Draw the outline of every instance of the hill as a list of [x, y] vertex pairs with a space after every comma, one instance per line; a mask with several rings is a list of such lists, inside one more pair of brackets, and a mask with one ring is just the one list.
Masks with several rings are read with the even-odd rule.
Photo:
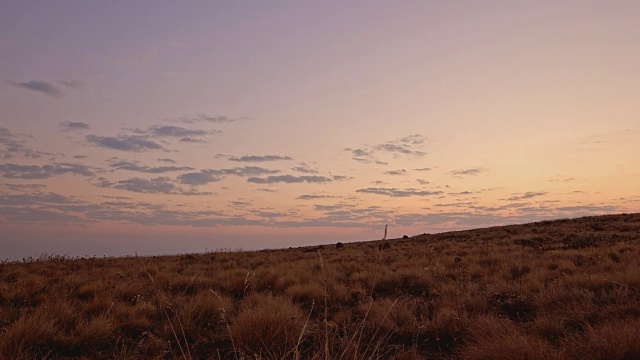
[[156, 257], [94, 258], [49, 257], [0, 264], [0, 358], [11, 359], [35, 358], [136, 359], [142, 358], [221, 359], [369, 359], [386, 358], [407, 359], [436, 358], [487, 359], [639, 359], [640, 352], [640, 214], [624, 214], [551, 221], [436, 234], [425, 234], [404, 239], [375, 241], [326, 246], [247, 252], [216, 252]]

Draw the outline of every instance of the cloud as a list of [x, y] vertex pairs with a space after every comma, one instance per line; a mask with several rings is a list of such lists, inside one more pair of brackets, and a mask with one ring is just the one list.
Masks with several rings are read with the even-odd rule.
[[277, 176], [270, 176], [266, 178], [250, 177], [247, 181], [251, 183], [263, 184], [284, 183], [324, 183], [333, 181], [333, 179], [327, 177], [321, 176], [304, 176], [282, 175]]
[[121, 160], [110, 163], [111, 167], [116, 169], [123, 170], [135, 171], [139, 172], [157, 174], [163, 173], [181, 171], [192, 170], [195, 168], [189, 167], [167, 166], [152, 167], [139, 165], [135, 162], [130, 162]]
[[65, 86], [73, 88], [78, 88], [83, 86], [83, 84], [81, 82], [73, 80], [61, 80], [57, 82]]
[[180, 139], [181, 142], [194, 143], [205, 143], [208, 141], [201, 139], [193, 138], [189, 137], [185, 137]]
[[167, 158], [158, 158], [157, 161], [162, 162], [170, 163], [175, 164], [176, 162], [175, 160]]
[[222, 180], [223, 176], [227, 175], [244, 177], [264, 175], [267, 174], [274, 174], [280, 172], [277, 170], [272, 170], [254, 166], [244, 166], [246, 167], [241, 167], [222, 169], [209, 169], [196, 172], [188, 173], [178, 176], [178, 179], [181, 183], [191, 185], [202, 185]]
[[451, 174], [458, 177], [465, 176], [475, 176], [480, 174], [481, 173], [486, 172], [486, 169], [478, 167], [477, 167], [472, 168], [459, 170], [453, 170], [449, 172]]
[[245, 118], [232, 118], [225, 116], [217, 116], [205, 114], [198, 114], [200, 115], [190, 117], [188, 116], [184, 116], [174, 120], [185, 123], [190, 123], [188, 124], [199, 122], [224, 123], [229, 123], [247, 119]]
[[507, 199], [507, 200], [512, 201], [516, 201], [533, 198], [535, 197], [542, 196], [547, 194], [547, 192], [527, 192], [519, 195], [515, 195]]
[[350, 148], [345, 148], [342, 150], [349, 152], [351, 152], [353, 161], [356, 161], [365, 163], [369, 163], [373, 161], [371, 158], [373, 157], [373, 151], [367, 149], [357, 148], [356, 149]]
[[424, 185], [430, 184], [430, 182], [422, 179], [421, 179], [417, 179], [415, 180], [419, 183], [417, 184]]
[[142, 136], [120, 135], [116, 137], [109, 136], [87, 135], [86, 140], [90, 143], [98, 146], [121, 151], [139, 152], [149, 150], [164, 149], [161, 145]]
[[90, 125], [88, 123], [80, 122], [76, 122], [66, 121], [68, 122], [63, 122], [59, 124], [63, 127], [63, 131], [80, 130], [85, 130], [90, 129]]
[[412, 135], [372, 146], [366, 146], [359, 148], [345, 148], [342, 150], [350, 152], [353, 160], [363, 163], [375, 163], [381, 165], [387, 165], [389, 162], [378, 160], [378, 155], [386, 153], [395, 156], [393, 157], [404, 156], [415, 158], [422, 157], [427, 153], [421, 150], [425, 143], [428, 139], [419, 134]]
[[222, 179], [221, 173], [217, 170], [202, 170], [203, 171], [182, 174], [178, 176], [178, 181], [183, 184], [196, 186], [199, 185], [204, 185], [209, 183], [221, 181]]
[[38, 92], [45, 94], [52, 97], [59, 98], [63, 97], [64, 93], [58, 88], [52, 84], [44, 81], [38, 80], [34, 80], [26, 82], [22, 82], [6, 81], [15, 86]]
[[199, 136], [206, 135], [212, 133], [220, 133], [220, 131], [209, 131], [198, 129], [189, 129], [181, 127], [176, 126], [164, 125], [156, 125], [149, 128], [149, 132], [152, 136], [163, 137], [186, 137]]
[[609, 213], [619, 211], [617, 207], [613, 206], [585, 205], [580, 205], [576, 206], [559, 207], [555, 209], [562, 212], [569, 212], [574, 213], [574, 217], [577, 214], [584, 214], [605, 213]]
[[575, 178], [574, 177], [571, 177], [567, 178], [558, 178], [550, 179], [549, 182], [570, 182], [575, 180]]
[[398, 170], [384, 171], [383, 174], [387, 175], [391, 175], [395, 176], [400, 175], [406, 175], [407, 173], [408, 172], [404, 169], [400, 169], [402, 170]]
[[317, 199], [336, 198], [340, 198], [337, 196], [325, 195], [305, 194], [306, 195], [301, 195], [295, 198], [298, 200], [313, 200]]
[[419, 134], [414, 134], [392, 141], [387, 142], [383, 144], [379, 144], [374, 146], [375, 150], [411, 156], [414, 157], [421, 157], [427, 154], [423, 151], [416, 149], [421, 147], [425, 143], [427, 139]]
[[259, 162], [282, 161], [287, 161], [294, 159], [288, 156], [272, 155], [250, 155], [237, 157], [235, 156], [231, 156], [219, 154], [215, 157], [226, 157], [229, 161], [240, 162], [249, 162], [254, 163]]
[[413, 150], [409, 148], [409, 146], [402, 144], [398, 144], [388, 143], [386, 144], [381, 144], [376, 146], [374, 149], [393, 153], [397, 153], [405, 155], [409, 155], [417, 157], [421, 157], [427, 154], [422, 151]]
[[414, 169], [411, 170], [415, 171], [429, 171], [433, 169], [430, 168], [418, 168]]
[[0, 184], [0, 186], [6, 186], [8, 189], [16, 191], [20, 191], [26, 189], [31, 189], [31, 190], [44, 188], [47, 186], [43, 184], [15, 184], [7, 183], [5, 184]]
[[14, 157], [17, 153], [21, 153], [27, 150], [25, 140], [20, 140], [17, 135], [13, 134], [6, 128], [0, 126], [0, 144], [3, 148], [0, 148], [0, 156], [3, 158], [10, 158]]
[[46, 165], [42, 166], [34, 165], [22, 165], [10, 163], [8, 164], [0, 164], [0, 172], [4, 172], [3, 177], [17, 179], [44, 179], [60, 175], [68, 174], [72, 174], [91, 177], [95, 175], [91, 168], [85, 165], [68, 163], [59, 163], [52, 165]]
[[116, 182], [112, 187], [118, 189], [141, 193], [148, 193], [157, 194], [155, 193], [173, 194], [177, 187], [172, 183], [168, 177], [157, 177], [152, 179], [132, 178]]
[[319, 173], [319, 171], [315, 169], [310, 167], [308, 164], [304, 163], [300, 163], [299, 166], [297, 166], [290, 169], [293, 171], [305, 173], [315, 174]]
[[256, 176], [268, 174], [274, 174], [279, 172], [279, 170], [272, 170], [260, 167], [254, 166], [247, 166], [243, 167], [238, 167], [218, 170], [225, 175], [232, 175], [244, 177], [249, 176]]
[[399, 197], [422, 196], [428, 196], [439, 195], [443, 193], [440, 191], [430, 191], [420, 190], [412, 188], [403, 189], [391, 188], [365, 188], [356, 190], [356, 192], [361, 193], [367, 193], [372, 194], [383, 195], [393, 197]]

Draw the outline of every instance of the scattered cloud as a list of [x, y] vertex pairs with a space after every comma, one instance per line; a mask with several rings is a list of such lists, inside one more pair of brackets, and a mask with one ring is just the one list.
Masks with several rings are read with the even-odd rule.
[[430, 182], [422, 179], [416, 179], [417, 183], [421, 185], [425, 185], [430, 184]]
[[76, 122], [66, 121], [68, 122], [63, 122], [60, 124], [64, 131], [81, 130], [85, 130], [90, 129], [90, 125], [88, 123], [80, 122]]
[[189, 129], [177, 126], [165, 125], [156, 125], [149, 128], [149, 132], [151, 136], [162, 137], [184, 137], [201, 136], [213, 133], [222, 133], [219, 131], [209, 131], [198, 129]]
[[459, 170], [453, 170], [449, 172], [451, 174], [457, 177], [468, 176], [475, 176], [480, 174], [481, 173], [486, 172], [486, 169], [478, 167], [474, 167], [474, 168], [463, 169]]
[[24, 165], [10, 163], [6, 164], [0, 164], [0, 172], [4, 173], [2, 177], [16, 179], [44, 179], [66, 174], [72, 174], [90, 177], [95, 175], [91, 168], [82, 164], [64, 163], [58, 163], [51, 165], [45, 165], [41, 166], [35, 165]]
[[617, 207], [613, 206], [605, 205], [581, 205], [577, 206], [557, 207], [556, 209], [557, 211], [566, 212], [570, 212], [574, 214], [574, 216], [584, 214], [588, 215], [593, 214], [599, 214], [610, 213], [620, 211]]
[[243, 177], [252, 176], [256, 176], [268, 174], [274, 174], [279, 172], [279, 170], [273, 170], [255, 166], [247, 166], [243, 167], [238, 167], [218, 170], [224, 175], [231, 175]]
[[515, 194], [511, 197], [506, 200], [513, 201], [517, 201], [542, 196], [547, 194], [547, 192], [527, 192], [525, 193], [519, 194]]
[[251, 183], [263, 184], [286, 183], [324, 183], [333, 181], [334, 179], [323, 176], [305, 176], [283, 175], [277, 176], [269, 176], [265, 178], [254, 177], [250, 177], [247, 181]]
[[222, 123], [229, 123], [238, 121], [242, 120], [246, 120], [246, 117], [238, 118], [233, 118], [225, 116], [217, 116], [205, 114], [200, 114], [196, 116], [185, 116], [175, 119], [175, 121], [186, 123], [190, 124], [199, 122]]
[[42, 93], [49, 96], [56, 98], [62, 98], [65, 94], [61, 90], [54, 85], [50, 83], [44, 81], [38, 80], [34, 80], [26, 82], [22, 82], [6, 81], [12, 85], [33, 91]]
[[401, 175], [405, 175], [407, 174], [407, 170], [403, 169], [399, 170], [384, 171], [383, 174], [388, 175], [396, 176]]
[[381, 160], [377, 157], [382, 154], [390, 154], [394, 157], [401, 156], [405, 156], [413, 158], [423, 157], [427, 153], [421, 150], [425, 143], [428, 139], [419, 134], [416, 134], [379, 144], [357, 148], [344, 148], [343, 150], [351, 153], [353, 160], [363, 163], [373, 163], [381, 165], [386, 165], [389, 163]]
[[374, 149], [380, 151], [389, 152], [395, 154], [400, 154], [415, 157], [421, 157], [427, 154], [421, 150], [417, 150], [428, 140], [420, 134], [414, 134], [406, 137], [380, 144], [374, 146]]
[[575, 180], [575, 178], [574, 177], [564, 178], [560, 178], [560, 177], [558, 178], [550, 179], [549, 182], [570, 182]]
[[11, 133], [8, 128], [0, 127], [0, 157], [5, 158], [5, 159], [14, 157], [16, 154], [25, 152], [27, 150], [25, 141], [20, 139], [18, 135]]
[[47, 186], [43, 184], [15, 184], [7, 183], [5, 184], [0, 184], [0, 186], [4, 186], [11, 190], [20, 191], [26, 189], [39, 189], [44, 188]]
[[426, 171], [430, 171], [433, 169], [426, 167], [425, 168], [421, 168], [411, 169], [414, 171], [421, 171], [419, 172]]
[[136, 177], [114, 182], [107, 181], [103, 181], [100, 186], [105, 187], [139, 193], [177, 195], [210, 195], [213, 193], [207, 192], [198, 192], [197, 190], [193, 189], [186, 190], [175, 185], [171, 179], [167, 177], [159, 177], [148, 179]]
[[161, 162], [172, 163], [170, 164], [175, 164], [176, 162], [175, 160], [167, 158], [161, 158], [157, 159], [157, 161]]
[[328, 195], [310, 194], [304, 194], [306, 195], [301, 195], [295, 198], [298, 200], [314, 200], [319, 199], [336, 198], [340, 198], [337, 196]]
[[272, 155], [258, 155], [234, 156], [221, 154], [217, 154], [215, 158], [225, 158], [230, 161], [239, 162], [245, 162], [256, 163], [260, 162], [281, 161], [289, 161], [294, 159], [288, 156]]
[[304, 173], [315, 174], [319, 173], [319, 171], [318, 170], [313, 168], [307, 164], [305, 163], [300, 163], [299, 166], [297, 166], [290, 169], [293, 171]]
[[222, 180], [222, 174], [217, 170], [200, 170], [202, 171], [183, 174], [178, 176], [178, 181], [183, 184], [195, 186], [204, 185], [210, 183], [217, 182]]
[[79, 88], [83, 86], [83, 85], [81, 82], [73, 80], [59, 80], [58, 83], [71, 88]]
[[365, 188], [356, 190], [356, 192], [361, 193], [367, 193], [372, 194], [383, 195], [393, 197], [399, 197], [422, 196], [427, 196], [440, 195], [444, 192], [438, 191], [431, 191], [421, 190], [413, 188], [402, 189], [392, 188]]
[[180, 139], [181, 142], [194, 143], [205, 143], [208, 141], [201, 139], [193, 138], [189, 137], [185, 137]]
[[115, 150], [123, 151], [138, 152], [150, 150], [163, 150], [164, 148], [159, 144], [142, 136], [120, 135], [115, 137], [109, 136], [87, 135], [86, 140], [90, 143], [98, 146]]
[[163, 166], [153, 167], [140, 165], [136, 162], [132, 162], [121, 160], [117, 161], [113, 161], [109, 164], [112, 168], [122, 170], [137, 171], [137, 172], [157, 174], [171, 172], [183, 171], [195, 169], [191, 167], [167, 166]]
[[252, 166], [244, 166], [246, 167], [241, 167], [222, 169], [209, 169], [196, 172], [188, 173], [178, 176], [178, 179], [181, 183], [191, 185], [203, 185], [209, 183], [220, 181], [226, 175], [245, 177], [255, 176], [278, 173], [278, 170], [272, 170], [260, 167]]

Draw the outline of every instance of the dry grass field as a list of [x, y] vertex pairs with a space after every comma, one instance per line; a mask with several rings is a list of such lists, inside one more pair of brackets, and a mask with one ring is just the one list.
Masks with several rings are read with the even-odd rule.
[[381, 250], [381, 241], [349, 243], [340, 248], [329, 246], [248, 252], [216, 252], [159, 257], [85, 258], [47, 257], [0, 264], [0, 359], [70, 358], [87, 359], [511, 359], [640, 359], [640, 214], [625, 214], [543, 222], [437, 234], [426, 234], [388, 241], [390, 247]]

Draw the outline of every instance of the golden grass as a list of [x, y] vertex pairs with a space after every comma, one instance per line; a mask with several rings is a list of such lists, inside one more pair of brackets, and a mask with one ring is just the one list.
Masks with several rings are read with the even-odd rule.
[[380, 250], [381, 241], [353, 243], [336, 246], [248, 252], [221, 252], [155, 257], [96, 258], [69, 258], [54, 256], [0, 263], [0, 359], [147, 359], [424, 359], [632, 359], [640, 357], [640, 214], [623, 214], [416, 236], [406, 239], [386, 239], [392, 246]]

